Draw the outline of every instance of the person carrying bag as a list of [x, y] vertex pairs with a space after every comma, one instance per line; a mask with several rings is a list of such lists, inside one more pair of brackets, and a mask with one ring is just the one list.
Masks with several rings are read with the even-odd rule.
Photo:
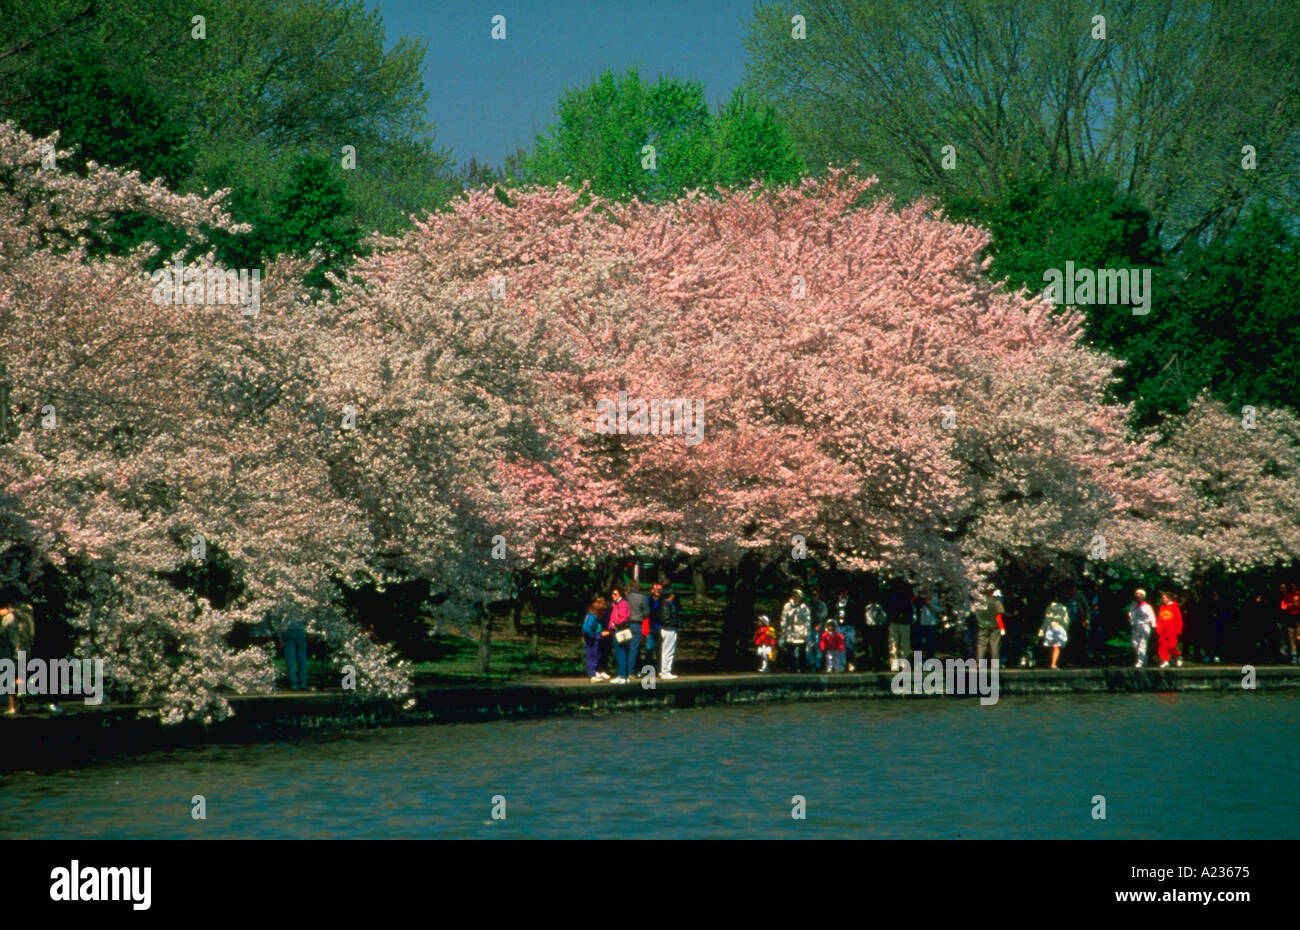
[[631, 627], [631, 617], [630, 606], [624, 598], [622, 588], [614, 588], [612, 592], [613, 605], [610, 612], [609, 629], [614, 638], [618, 673], [617, 677], [611, 680], [612, 684], [627, 683], [634, 663], [636, 644]]

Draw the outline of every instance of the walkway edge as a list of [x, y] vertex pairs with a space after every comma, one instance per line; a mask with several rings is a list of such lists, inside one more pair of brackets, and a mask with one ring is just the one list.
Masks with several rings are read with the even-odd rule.
[[[139, 716], [141, 707], [128, 705], [0, 718], [0, 773], [78, 767], [118, 756], [207, 744], [273, 741], [368, 727], [496, 720], [568, 714], [589, 714], [650, 709], [681, 709], [713, 705], [779, 701], [876, 698], [903, 700], [890, 689], [894, 676], [886, 671], [829, 675], [769, 674], [690, 676], [645, 687], [639, 682], [617, 685], [558, 680], [425, 686], [400, 699], [373, 698], [345, 692], [281, 694], [231, 697], [235, 716], [208, 726], [192, 723], [164, 726], [155, 719]], [[1099, 693], [1238, 691], [1248, 695], [1240, 668], [1133, 669], [1112, 667], [1096, 669], [1035, 670], [1007, 669], [999, 675], [999, 696]], [[1255, 673], [1257, 690], [1300, 689], [1300, 666], [1259, 666]], [[909, 696], [905, 699], [979, 700], [977, 696]]]

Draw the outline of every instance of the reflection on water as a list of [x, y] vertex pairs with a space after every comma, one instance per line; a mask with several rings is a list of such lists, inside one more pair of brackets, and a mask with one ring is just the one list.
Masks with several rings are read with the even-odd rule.
[[[779, 704], [391, 729], [289, 743], [204, 747], [150, 755], [76, 771], [0, 777], [0, 837], [53, 838], [721, 837], [996, 838], [1300, 838], [1296, 712], [1300, 693], [1011, 697], [989, 708], [972, 701], [914, 698]], [[191, 820], [191, 797], [206, 796], [207, 821]], [[807, 820], [791, 819], [793, 795], [806, 797]], [[1092, 797], [1105, 795], [1107, 820], [1092, 820]], [[491, 820], [492, 797], [505, 796], [507, 819]]]

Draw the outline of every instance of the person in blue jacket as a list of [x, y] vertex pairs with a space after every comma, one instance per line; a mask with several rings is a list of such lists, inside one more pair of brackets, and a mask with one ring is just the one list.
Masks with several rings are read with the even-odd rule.
[[582, 633], [585, 649], [585, 658], [587, 674], [591, 683], [609, 680], [610, 676], [599, 669], [602, 640], [609, 635], [608, 631], [602, 629], [602, 617], [607, 606], [604, 598], [598, 596], [590, 604], [582, 625]]

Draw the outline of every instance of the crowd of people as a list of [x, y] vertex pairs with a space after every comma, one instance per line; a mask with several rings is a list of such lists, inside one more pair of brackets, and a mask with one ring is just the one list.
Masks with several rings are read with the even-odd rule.
[[[936, 592], [895, 584], [875, 600], [856, 599], [843, 587], [828, 603], [817, 586], [793, 588], [774, 622], [766, 613], [756, 616], [753, 643], [758, 671], [833, 673], [862, 669], [899, 671], [902, 662], [935, 657], [941, 631], [952, 633], [963, 657], [1008, 664], [1009, 657], [1022, 666], [1036, 666], [1039, 656], [1055, 671], [1070, 648], [1078, 664], [1112, 664], [1116, 658], [1107, 638], [1126, 631], [1135, 668], [1147, 667], [1153, 647], [1160, 669], [1184, 665], [1185, 618], [1175, 590], [1161, 590], [1154, 605], [1143, 588], [1135, 588], [1118, 624], [1103, 622], [1101, 586], [1093, 582], [1086, 587], [1070, 583], [1054, 591], [1041, 617], [1010, 623], [1002, 592], [993, 583], [982, 585], [960, 610], [945, 609]], [[647, 596], [634, 581], [590, 602], [582, 627], [587, 675], [591, 682], [625, 683], [651, 668], [663, 679], [672, 679], [682, 607], [669, 584], [655, 582]], [[1229, 619], [1215, 591], [1209, 601], [1198, 649], [1203, 662], [1220, 663]], [[1279, 595], [1283, 634], [1291, 663], [1300, 665], [1300, 586], [1283, 584]]]
[[[830, 615], [816, 587], [806, 599], [802, 589], [796, 588], [782, 607], [779, 625], [773, 626], [765, 615], [758, 619], [755, 641], [761, 672], [780, 666], [790, 671], [838, 671], [855, 669], [855, 661], [897, 672], [902, 662], [920, 654], [924, 660], [935, 656], [940, 629], [956, 630], [963, 657], [1008, 664], [1004, 646], [1011, 631], [1002, 592], [992, 583], [982, 586], [963, 610], [944, 610], [936, 593], [897, 586], [853, 612], [847, 590], [842, 590]], [[1066, 647], [1077, 638], [1080, 664], [1104, 664], [1112, 661], [1103, 617], [1100, 586], [1093, 582], [1089, 591], [1071, 583], [1054, 592], [1032, 635], [1022, 622], [1019, 635], [1012, 635], [1012, 646], [1021, 666], [1036, 666], [1039, 645], [1050, 669], [1059, 669]], [[1173, 589], [1159, 591], [1159, 602], [1153, 606], [1143, 588], [1135, 588], [1117, 633], [1126, 628], [1135, 668], [1148, 665], [1154, 633], [1154, 650], [1160, 668], [1183, 665], [1184, 615]], [[1279, 603], [1290, 664], [1300, 664], [1300, 587], [1284, 583]], [[1215, 592], [1201, 649], [1204, 662], [1220, 663], [1228, 620]], [[844, 659], [828, 644], [827, 635], [844, 639]], [[856, 628], [855, 617], [860, 618], [861, 637]]]
[[[680, 609], [677, 597], [669, 585], [658, 583], [652, 585], [649, 596], [642, 592], [638, 580], [625, 586], [614, 586], [608, 601], [599, 596], [590, 603], [582, 626], [587, 674], [590, 682], [625, 683], [640, 676], [647, 664], [655, 668], [659, 677], [670, 680], [677, 676], [673, 673]], [[617, 675], [612, 677], [602, 669], [609, 665], [612, 654]]]

